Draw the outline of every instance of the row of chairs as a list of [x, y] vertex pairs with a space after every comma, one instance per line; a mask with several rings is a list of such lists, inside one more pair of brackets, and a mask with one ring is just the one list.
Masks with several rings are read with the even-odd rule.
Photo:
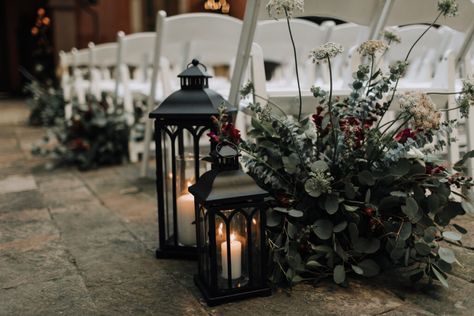
[[[165, 12], [161, 11], [157, 14], [156, 31], [125, 35], [122, 31], [117, 34], [117, 43], [89, 44], [89, 48], [60, 53], [60, 61], [63, 72], [61, 83], [66, 101], [76, 97], [80, 103], [86, 102], [86, 94], [91, 93], [99, 99], [102, 93], [109, 93], [123, 103], [129, 124], [133, 124], [134, 100], [138, 97], [147, 99], [147, 111], [151, 110], [166, 96], [179, 87], [176, 76], [192, 58], [197, 58], [212, 71], [227, 67], [223, 75], [216, 71], [209, 85], [225, 97], [229, 94], [232, 69], [242, 28], [242, 21], [226, 16], [203, 13], [196, 13], [167, 17]], [[304, 114], [311, 114], [315, 108], [309, 89], [314, 83], [327, 88], [328, 76], [325, 65], [313, 65], [309, 58], [310, 50], [328, 41], [340, 43], [345, 47], [345, 52], [334, 61], [335, 95], [348, 95], [352, 72], [361, 63], [361, 58], [357, 53], [357, 46], [368, 37], [369, 28], [351, 23], [336, 25], [329, 21], [320, 25], [301, 19], [292, 19], [291, 25], [295, 42], [304, 98]], [[247, 75], [254, 83], [257, 95], [269, 98], [286, 106], [289, 115], [295, 113], [295, 97], [296, 81], [294, 74], [295, 67], [285, 20], [259, 21], [252, 50], [251, 66]], [[407, 76], [399, 85], [400, 91], [408, 90], [453, 91], [456, 87], [456, 69], [454, 65], [454, 57], [462, 41], [462, 34], [444, 26], [427, 33], [412, 54], [410, 67]], [[398, 27], [391, 29], [402, 38], [402, 44], [394, 44], [391, 50], [383, 56], [382, 65], [403, 58], [412, 42], [427, 26], [416, 26]], [[144, 117], [146, 124], [145, 144], [131, 144], [131, 161], [138, 160], [139, 153], [143, 151], [142, 175], [146, 174], [151, 136], [151, 123]], [[268, 82], [265, 77], [264, 61], [272, 62], [279, 65]], [[245, 132], [246, 120], [244, 115], [239, 115], [240, 128]], [[451, 148], [449, 152], [454, 152], [452, 162], [459, 156], [459, 149]]]

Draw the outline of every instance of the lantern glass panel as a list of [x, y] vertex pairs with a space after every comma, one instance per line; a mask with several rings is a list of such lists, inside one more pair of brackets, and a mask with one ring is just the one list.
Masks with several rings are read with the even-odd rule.
[[209, 170], [212, 166], [208, 162], [201, 160], [202, 156], [199, 145], [201, 140], [204, 136], [205, 127], [198, 128], [194, 127], [187, 129], [174, 126], [166, 126], [163, 133], [162, 146], [164, 190], [165, 239], [167, 244], [171, 246], [196, 246], [195, 222], [194, 205], [194, 198], [188, 191], [188, 187], [195, 183], [197, 177]]
[[208, 213], [205, 207], [200, 207], [198, 212], [199, 216], [198, 220], [199, 224], [199, 241], [198, 245], [200, 245], [198, 251], [199, 265], [200, 273], [207, 284], [210, 284], [211, 280], [210, 271], [210, 255], [209, 240], [208, 235], [209, 237], [209, 230]]
[[260, 212], [256, 209], [249, 209], [249, 214], [253, 214], [251, 218], [250, 232], [251, 240], [249, 247], [249, 251], [251, 254], [251, 262], [250, 264], [251, 268], [250, 279], [254, 281], [259, 279], [262, 275], [262, 256], [261, 258], [262, 252], [262, 233], [260, 227], [261, 223], [261, 219]]

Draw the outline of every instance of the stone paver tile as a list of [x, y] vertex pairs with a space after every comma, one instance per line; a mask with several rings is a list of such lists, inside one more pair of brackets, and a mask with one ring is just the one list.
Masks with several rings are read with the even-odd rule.
[[[35, 249], [51, 240], [59, 238], [59, 232], [50, 218], [47, 209], [40, 209], [36, 210], [19, 211], [10, 213], [5, 213], [0, 215], [0, 244], [0, 251], [6, 249], [13, 249], [22, 250]], [[38, 220], [33, 220], [34, 217]], [[32, 216], [32, 218], [27, 217]]]
[[405, 303], [382, 288], [369, 285], [357, 280], [351, 280], [349, 288], [343, 288], [336, 285], [329, 281], [325, 281], [318, 285], [312, 286], [303, 284], [295, 286], [289, 293], [279, 290], [270, 297], [260, 298], [256, 298], [244, 301], [231, 303], [207, 309], [210, 315], [314, 315], [373, 315], [380, 314], [393, 309], [401, 307]]
[[79, 187], [85, 184], [74, 175], [68, 172], [63, 172], [65, 173], [57, 175], [56, 173], [47, 175], [39, 175], [35, 176], [39, 187], [42, 192], [56, 192], [59, 190], [70, 189]]
[[472, 293], [474, 293], [474, 284], [468, 282], [453, 275], [448, 277], [449, 288], [445, 288], [437, 282], [431, 285], [426, 284], [426, 280], [422, 283], [414, 285], [399, 277], [386, 275], [383, 275], [374, 281], [384, 285], [384, 287], [406, 302], [417, 307], [438, 315], [471, 315], [465, 312], [474, 310], [474, 302], [472, 299]]
[[0, 156], [0, 165], [2, 168], [7, 167], [14, 164], [18, 163], [19, 160], [24, 160], [25, 158], [24, 154], [21, 152], [15, 152], [17, 151], [9, 153], [4, 153], [1, 155]]
[[45, 208], [45, 204], [42, 197], [41, 193], [37, 190], [30, 190], [32, 191], [16, 192], [14, 193], [0, 194], [0, 213], [6, 212], [19, 211], [36, 208], [40, 209]]
[[11, 288], [26, 284], [60, 278], [64, 276], [77, 274], [77, 271], [72, 262], [73, 260], [59, 240], [54, 240], [45, 245], [40, 249], [24, 251], [11, 250], [0, 250], [0, 264], [1, 268], [0, 279], [0, 289], [6, 289]]
[[0, 194], [19, 192], [33, 190], [38, 189], [34, 177], [31, 175], [12, 175], [7, 177], [0, 180]]
[[0, 305], [0, 315], [57, 315], [61, 314], [68, 315], [97, 315], [96, 307], [82, 281], [80, 276], [74, 275], [37, 283], [29, 283], [14, 288], [6, 289], [0, 289], [0, 295], [2, 303]]
[[60, 190], [56, 189], [51, 190], [39, 187], [43, 197], [44, 203], [50, 207], [60, 207], [64, 206], [73, 205], [77, 203], [86, 202], [95, 200], [94, 194], [87, 188], [83, 186], [78, 187], [66, 188]]
[[173, 280], [169, 275], [160, 271], [158, 271], [143, 279], [130, 280], [121, 284], [100, 286], [88, 288], [94, 300], [97, 308], [110, 314], [145, 315], [204, 315], [208, 315], [203, 306], [193, 299], [187, 291]]

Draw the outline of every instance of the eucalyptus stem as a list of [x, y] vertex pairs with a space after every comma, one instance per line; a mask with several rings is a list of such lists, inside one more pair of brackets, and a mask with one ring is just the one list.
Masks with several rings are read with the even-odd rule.
[[463, 91], [457, 91], [453, 92], [428, 92], [425, 94], [430, 95], [446, 95], [461, 94], [465, 92]]
[[371, 65], [369, 77], [367, 84], [367, 87], [366, 96], [368, 96], [370, 90], [370, 86], [373, 73], [374, 67], [374, 61], [375, 57], [374, 55], [370, 55], [371, 61]]
[[295, 45], [291, 29], [289, 18], [289, 16], [286, 8], [285, 7], [285, 12], [288, 29], [293, 49], [294, 60], [295, 64], [295, 70], [297, 82], [299, 99], [299, 104], [298, 121], [302, 120], [301, 119], [302, 107], [302, 100], [301, 89], [300, 85], [299, 74], [297, 58], [297, 54]]
[[331, 65], [330, 58], [328, 55], [327, 57], [329, 72], [330, 82], [329, 80], [330, 88], [329, 93], [328, 106], [330, 118], [334, 144], [333, 159], [333, 164], [335, 164], [337, 152], [337, 141], [336, 130], [335, 132], [336, 126], [333, 118], [332, 107], [332, 102], [333, 84], [333, 80], [332, 69]]
[[280, 111], [283, 115], [283, 116], [287, 116], [287, 115], [280, 106], [269, 99], [259, 95], [255, 93], [253, 93], [254, 95], [255, 96], [263, 100], [264, 100], [273, 106]]
[[247, 150], [244, 148], [240, 147], [240, 151], [241, 150], [247, 154], [252, 157], [260, 163], [264, 164], [267, 168], [271, 169], [278, 177], [289, 185], [292, 185], [291, 181], [290, 181], [287, 179], [275, 169], [265, 161], [256, 156], [251, 152]]

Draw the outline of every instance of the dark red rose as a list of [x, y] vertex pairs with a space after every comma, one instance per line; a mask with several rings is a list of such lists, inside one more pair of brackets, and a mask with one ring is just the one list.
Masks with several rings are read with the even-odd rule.
[[218, 136], [213, 132], [211, 132], [207, 133], [207, 136], [210, 137], [211, 141], [219, 143], [218, 142], [220, 141]]
[[401, 143], [405, 143], [409, 138], [413, 139], [417, 138], [416, 137], [417, 132], [409, 128], [406, 128], [395, 135], [394, 139], [398, 142]]
[[374, 215], [375, 211], [374, 209], [370, 207], [366, 207], [365, 209], [364, 207], [364, 212], [367, 216], [372, 217]]

